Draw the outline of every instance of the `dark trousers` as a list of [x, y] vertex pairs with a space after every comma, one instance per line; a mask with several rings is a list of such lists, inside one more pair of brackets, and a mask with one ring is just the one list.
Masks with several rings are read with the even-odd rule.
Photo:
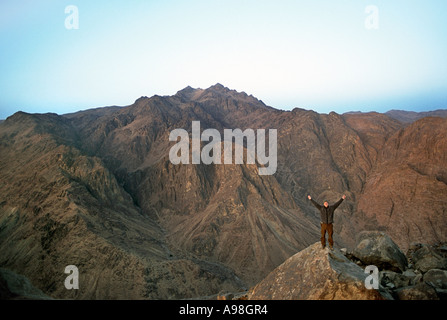
[[326, 245], [326, 239], [325, 235], [327, 231], [328, 234], [328, 241], [330, 246], [333, 247], [333, 224], [331, 223], [327, 224], [325, 223], [321, 223], [321, 243], [324, 248]]

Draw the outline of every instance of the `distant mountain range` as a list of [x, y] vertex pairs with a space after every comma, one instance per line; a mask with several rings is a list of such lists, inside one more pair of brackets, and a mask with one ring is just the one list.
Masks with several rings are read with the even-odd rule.
[[439, 117], [446, 118], [447, 116], [447, 110], [443, 109], [444, 110], [439, 110], [423, 112], [404, 111], [402, 110], [392, 110], [385, 113], [387, 115], [395, 119], [405, 123], [410, 123], [423, 118], [426, 117]]
[[[372, 113], [321, 114], [308, 110], [281, 111], [266, 105], [255, 97], [217, 84], [207, 89], [184, 88], [172, 96], [140, 97], [131, 106], [98, 108], [64, 115], [15, 113], [0, 124], [0, 267], [27, 277], [33, 285], [46, 295], [56, 298], [94, 299], [143, 298], [162, 299], [203, 297], [215, 294], [222, 290], [242, 291], [257, 283], [282, 262], [319, 239], [319, 216], [306, 198], [309, 193], [318, 201], [336, 202], [344, 193], [348, 196], [336, 212], [334, 225], [336, 247], [353, 247], [356, 234], [363, 230], [383, 230], [405, 251], [413, 241], [431, 243], [447, 240], [447, 110], [424, 113], [391, 111], [384, 114]], [[171, 164], [168, 153], [174, 142], [169, 141], [169, 132], [180, 127], [191, 133], [192, 121], [200, 121], [202, 131], [211, 128], [223, 133], [224, 129], [277, 129], [278, 165], [275, 175], [259, 175], [254, 164]], [[79, 269], [80, 290], [67, 290], [64, 286], [66, 265], [76, 265]]]
[[[411, 123], [425, 117], [436, 117], [447, 118], [447, 109], [438, 109], [438, 110], [419, 112], [400, 110], [392, 110], [385, 112], [386, 115], [403, 123]], [[344, 114], [360, 114], [364, 112], [348, 112]]]

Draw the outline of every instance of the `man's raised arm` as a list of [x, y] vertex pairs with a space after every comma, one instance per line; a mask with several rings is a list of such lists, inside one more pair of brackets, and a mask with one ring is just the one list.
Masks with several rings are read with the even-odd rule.
[[308, 198], [317, 209], [320, 210], [322, 206], [320, 205], [312, 199], [310, 195], [308, 195]]
[[341, 204], [346, 197], [344, 194], [341, 199], [333, 205], [334, 210]]

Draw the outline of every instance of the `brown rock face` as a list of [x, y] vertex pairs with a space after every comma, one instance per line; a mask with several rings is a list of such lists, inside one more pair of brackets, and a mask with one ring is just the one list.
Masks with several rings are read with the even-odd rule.
[[383, 147], [374, 166], [368, 175], [363, 191], [359, 197], [357, 210], [354, 217], [368, 228], [368, 224], [374, 225], [374, 227], [386, 231], [404, 251], [408, 249], [410, 242], [416, 242], [435, 243], [445, 241], [447, 223], [446, 219], [447, 179], [447, 119], [437, 118], [424, 118], [397, 132], [389, 138]]
[[[154, 220], [144, 215], [99, 158], [86, 155], [76, 147], [75, 131], [65, 119], [56, 115], [38, 115], [16, 114], [5, 122], [0, 129], [1, 142], [0, 201], [0, 266], [27, 276], [33, 285], [55, 298], [97, 299], [114, 299], [171, 298], [202, 296], [225, 288], [238, 291], [243, 284], [230, 270], [201, 261], [174, 257], [166, 247], [165, 233]], [[67, 290], [64, 285], [65, 274], [64, 270], [67, 265], [75, 265], [79, 270], [80, 290]]]
[[[447, 190], [446, 185], [446, 120], [439, 118], [424, 118], [408, 125], [381, 114], [322, 114], [300, 109], [282, 111], [271, 108], [252, 96], [226, 88], [218, 84], [205, 90], [188, 87], [171, 96], [141, 97], [130, 106], [94, 109], [67, 115], [16, 113], [0, 124], [0, 266], [25, 276], [47, 295], [58, 298], [180, 298], [207, 296], [226, 290], [234, 292], [254, 285], [293, 254], [319, 239], [319, 216], [306, 197], [310, 193], [316, 201], [336, 202], [345, 193], [347, 198], [335, 213], [335, 246], [353, 247], [356, 234], [363, 230], [384, 230], [403, 250], [411, 241], [428, 242], [446, 241]], [[215, 165], [173, 165], [169, 160], [169, 150], [175, 144], [169, 141], [169, 132], [181, 128], [191, 133], [192, 121], [200, 121], [201, 129], [213, 128], [222, 133], [224, 129], [278, 129], [278, 166], [275, 175], [259, 176], [256, 165], [245, 164]], [[63, 287], [64, 267], [71, 264], [79, 266], [83, 286], [77, 291], [68, 291]]]
[[367, 276], [361, 268], [349, 260], [338, 250], [322, 249], [320, 243], [316, 243], [291, 257], [273, 271], [263, 280], [253, 288], [249, 294], [249, 299], [254, 300], [382, 300], [385, 298], [378, 290], [365, 288], [365, 280]]

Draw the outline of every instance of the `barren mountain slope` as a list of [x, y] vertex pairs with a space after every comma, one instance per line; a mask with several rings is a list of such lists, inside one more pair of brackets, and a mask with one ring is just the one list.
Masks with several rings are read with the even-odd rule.
[[[0, 266], [24, 275], [47, 295], [64, 298], [184, 298], [217, 294], [221, 289], [238, 290], [256, 283], [293, 254], [319, 239], [319, 214], [306, 198], [309, 193], [318, 201], [336, 202], [344, 193], [348, 197], [335, 213], [335, 245], [352, 247], [357, 233], [365, 229], [384, 229], [404, 250], [411, 241], [433, 242], [445, 241], [446, 201], [446, 120], [439, 118], [424, 118], [407, 126], [383, 114], [323, 114], [301, 109], [282, 111], [271, 108], [252, 96], [217, 84], [207, 89], [184, 88], [172, 96], [141, 97], [130, 106], [88, 110], [67, 115], [15, 113], [0, 125]], [[185, 129], [192, 140], [192, 121], [200, 121], [200, 130], [217, 129], [223, 137], [224, 129], [277, 129], [278, 166], [275, 175], [258, 175], [258, 164], [171, 164], [168, 151], [176, 143], [168, 139], [173, 129]], [[65, 265], [78, 265], [83, 286], [79, 291], [67, 291], [63, 285]]]
[[[166, 248], [164, 232], [154, 220], [144, 215], [116, 180], [99, 158], [85, 155], [74, 146], [80, 143], [68, 120], [56, 115], [33, 115], [18, 113], [5, 121], [0, 128], [0, 182], [0, 265], [24, 275], [36, 286], [50, 296], [58, 298], [107, 299], [173, 298], [198, 296], [212, 294], [224, 288], [239, 290], [243, 284], [231, 271], [219, 265], [210, 264], [191, 257], [176, 257]], [[66, 265], [77, 265], [80, 273], [80, 289], [69, 291], [64, 286]]]
[[359, 198], [358, 209], [356, 213], [356, 219], [364, 224], [366, 228], [380, 228], [385, 230], [402, 249], [406, 250], [411, 242], [422, 242], [433, 243], [445, 241], [447, 235], [445, 231], [447, 226], [447, 119], [427, 117], [417, 121], [407, 127], [396, 132], [385, 144], [381, 150], [377, 162], [367, 178], [364, 190]]

